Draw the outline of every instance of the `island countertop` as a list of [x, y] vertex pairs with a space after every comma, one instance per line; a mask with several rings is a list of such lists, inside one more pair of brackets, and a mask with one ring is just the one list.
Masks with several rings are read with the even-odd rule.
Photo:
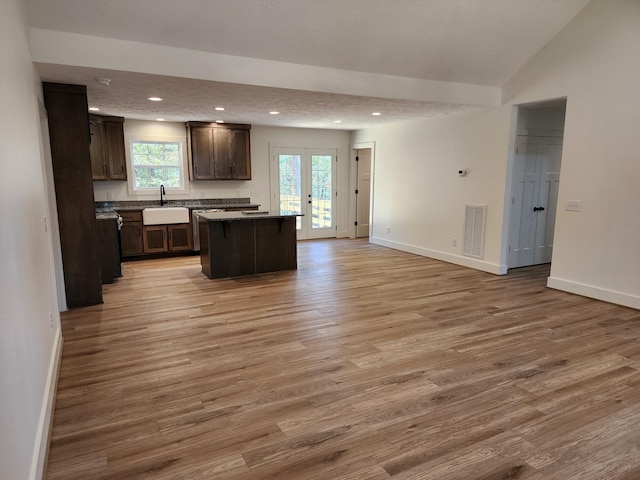
[[287, 218], [301, 216], [301, 214], [282, 214], [277, 210], [273, 211], [259, 210], [251, 210], [247, 211], [216, 212], [204, 213], [199, 213], [198, 215], [201, 219], [209, 221], [226, 221], [247, 220], [251, 220], [271, 218]]

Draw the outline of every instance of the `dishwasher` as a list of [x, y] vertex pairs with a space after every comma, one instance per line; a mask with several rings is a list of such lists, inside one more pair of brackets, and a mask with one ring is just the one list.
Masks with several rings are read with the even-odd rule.
[[198, 215], [205, 213], [220, 212], [224, 212], [224, 209], [201, 209], [197, 210], [192, 210], [192, 224], [193, 248], [194, 251], [199, 251], [200, 249], [199, 219]]

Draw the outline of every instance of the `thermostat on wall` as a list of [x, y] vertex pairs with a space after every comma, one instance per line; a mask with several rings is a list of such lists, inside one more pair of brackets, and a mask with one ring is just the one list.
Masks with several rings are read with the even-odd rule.
[[458, 172], [458, 176], [459, 176], [463, 177], [467, 175], [468, 171], [467, 169], [459, 169]]

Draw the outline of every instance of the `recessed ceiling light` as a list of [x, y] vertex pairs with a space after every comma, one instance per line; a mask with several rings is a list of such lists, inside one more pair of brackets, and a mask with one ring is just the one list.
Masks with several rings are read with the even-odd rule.
[[215, 107], [215, 110], [218, 111], [223, 111], [226, 109], [223, 107]]
[[374, 116], [379, 116], [382, 114], [379, 112], [375, 112], [371, 114]]
[[274, 115], [276, 115], [280, 113], [281, 112], [275, 111], [270, 111], [269, 114]]
[[162, 98], [158, 97], [148, 97], [147, 99], [151, 101], [158, 102], [163, 100]]
[[98, 111], [101, 110], [97, 107], [89, 107], [89, 111]]
[[166, 120], [163, 118], [157, 118], [156, 120], [160, 122], [162, 122]]
[[100, 85], [107, 86], [111, 83], [111, 79], [109, 78], [95, 78], [96, 82]]
[[341, 123], [342, 123], [342, 120], [335, 120], [334, 123], [338, 123], [336, 124]]
[[216, 123], [220, 123], [220, 124], [225, 122], [222, 120], [216, 120]]

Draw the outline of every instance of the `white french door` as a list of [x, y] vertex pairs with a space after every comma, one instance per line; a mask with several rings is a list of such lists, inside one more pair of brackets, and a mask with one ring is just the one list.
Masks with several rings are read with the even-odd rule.
[[508, 266], [511, 268], [551, 262], [559, 183], [559, 178], [562, 150], [562, 138], [544, 137], [520, 137], [518, 143], [514, 166], [510, 228]]
[[275, 190], [276, 201], [282, 213], [303, 214], [296, 221], [298, 239], [308, 239], [336, 237], [335, 220], [335, 173], [336, 149], [279, 148], [274, 150], [274, 161], [277, 172], [277, 183]]

